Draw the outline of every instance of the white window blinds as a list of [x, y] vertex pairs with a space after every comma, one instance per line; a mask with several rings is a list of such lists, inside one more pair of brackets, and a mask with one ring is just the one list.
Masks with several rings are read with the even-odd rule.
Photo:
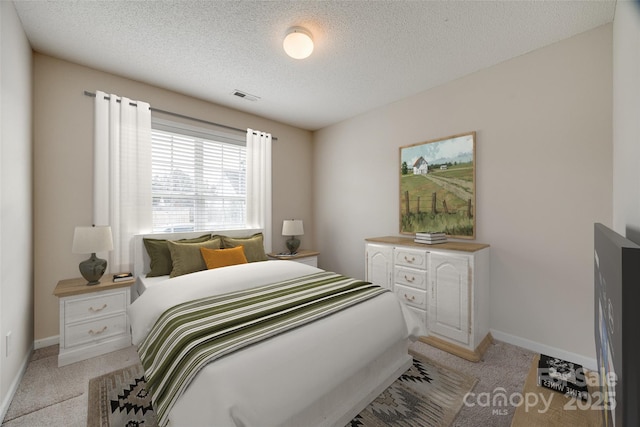
[[152, 166], [153, 232], [160, 232], [241, 229], [246, 227], [246, 138], [154, 119], [152, 123]]

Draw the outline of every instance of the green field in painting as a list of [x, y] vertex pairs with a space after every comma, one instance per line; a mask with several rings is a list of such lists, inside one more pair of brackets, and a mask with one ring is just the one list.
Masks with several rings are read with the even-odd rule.
[[453, 166], [446, 170], [437, 170], [429, 173], [448, 178], [455, 178], [470, 182], [474, 181], [473, 180], [473, 166], [470, 164], [464, 164], [457, 166]]
[[[473, 220], [475, 206], [472, 206], [471, 217], [469, 215], [468, 200], [461, 198], [437, 183], [424, 176], [408, 174], [401, 176], [400, 195], [401, 223], [401, 232], [412, 233], [420, 231], [443, 231], [449, 235], [462, 236], [474, 236], [474, 218]], [[460, 180], [468, 184], [467, 189], [473, 188], [473, 167], [468, 164], [450, 167], [446, 170], [435, 170], [429, 172], [431, 176]], [[407, 205], [405, 195], [408, 190], [409, 196], [409, 211], [407, 214]], [[436, 196], [436, 211], [433, 213], [433, 196], [434, 192]], [[448, 213], [444, 211], [444, 202], [446, 202]]]

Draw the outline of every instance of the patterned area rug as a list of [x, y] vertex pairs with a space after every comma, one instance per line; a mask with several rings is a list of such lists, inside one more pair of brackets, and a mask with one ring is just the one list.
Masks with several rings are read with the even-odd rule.
[[145, 387], [144, 371], [142, 365], [139, 363], [89, 380], [87, 427], [157, 427], [157, 420], [151, 404], [151, 398]]
[[[473, 389], [477, 379], [444, 367], [424, 357], [414, 354], [413, 365], [398, 379], [351, 421], [346, 427], [386, 427], [390, 426], [405, 427], [450, 426], [462, 406], [464, 395]], [[156, 417], [151, 404], [150, 397], [146, 390], [142, 366], [137, 364], [90, 380], [89, 387], [88, 427], [157, 427]]]
[[352, 420], [347, 427], [438, 427], [451, 425], [462, 406], [464, 396], [474, 388], [477, 379], [462, 373], [454, 371], [423, 356], [413, 354], [413, 365], [400, 377]]

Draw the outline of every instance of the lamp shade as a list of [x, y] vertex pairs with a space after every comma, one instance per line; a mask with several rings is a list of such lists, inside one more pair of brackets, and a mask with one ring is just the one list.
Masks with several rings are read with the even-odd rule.
[[282, 236], [299, 236], [304, 234], [303, 225], [303, 220], [283, 220]]
[[295, 59], [304, 59], [311, 55], [314, 48], [314, 44], [310, 33], [305, 29], [301, 27], [293, 27], [288, 32], [283, 42], [283, 47], [287, 55]]
[[113, 243], [111, 230], [110, 226], [79, 226], [75, 228], [73, 242], [72, 252], [78, 254], [87, 254], [113, 250]]

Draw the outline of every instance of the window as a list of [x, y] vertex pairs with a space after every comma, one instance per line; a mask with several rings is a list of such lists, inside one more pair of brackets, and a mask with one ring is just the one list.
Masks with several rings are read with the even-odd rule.
[[208, 230], [241, 229], [246, 227], [246, 143], [244, 135], [237, 136], [157, 119], [152, 120], [152, 190], [153, 232], [175, 232]]

